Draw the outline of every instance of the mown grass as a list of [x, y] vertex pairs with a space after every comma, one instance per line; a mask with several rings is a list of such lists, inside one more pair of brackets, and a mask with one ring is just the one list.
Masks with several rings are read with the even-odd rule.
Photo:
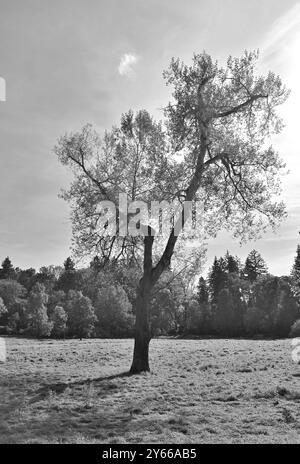
[[300, 443], [300, 368], [292, 363], [290, 341], [209, 340], [174, 340], [160, 339], [151, 341], [151, 357], [152, 373], [130, 377], [126, 373], [130, 365], [133, 344], [133, 340], [91, 340], [41, 341], [7, 338], [8, 358], [6, 364], [0, 364], [0, 443], [280, 443]]

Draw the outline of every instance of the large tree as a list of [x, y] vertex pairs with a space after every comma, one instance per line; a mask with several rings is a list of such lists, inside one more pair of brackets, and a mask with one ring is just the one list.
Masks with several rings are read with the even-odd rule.
[[244, 268], [243, 273], [244, 278], [250, 281], [250, 282], [254, 282], [258, 277], [265, 275], [268, 273], [268, 269], [265, 261], [260, 254], [260, 253], [255, 250], [252, 250], [246, 259]]
[[[284, 205], [273, 201], [273, 195], [279, 192], [279, 174], [284, 166], [273, 148], [266, 145], [269, 136], [280, 131], [283, 125], [276, 112], [278, 106], [286, 100], [288, 93], [280, 79], [271, 72], [265, 76], [255, 75], [257, 53], [246, 53], [240, 58], [229, 57], [225, 66], [221, 66], [205, 53], [194, 55], [190, 66], [174, 59], [164, 74], [167, 84], [173, 86], [173, 98], [165, 110], [165, 121], [157, 124], [146, 111], [140, 111], [134, 116], [132, 112], [123, 115], [120, 126], [107, 133], [101, 138], [91, 126], [85, 126], [81, 132], [68, 134], [61, 138], [55, 150], [61, 162], [73, 168], [75, 176], [71, 186], [64, 196], [72, 205], [74, 243], [77, 252], [86, 252], [101, 257], [127, 255], [133, 260], [143, 245], [143, 263], [135, 304], [136, 323], [134, 353], [131, 372], [136, 373], [149, 370], [148, 356], [151, 333], [149, 325], [149, 308], [152, 291], [164, 271], [169, 269], [176, 245], [176, 252], [185, 244], [178, 233], [189, 219], [189, 214], [180, 213], [170, 228], [165, 240], [153, 234], [153, 227], [143, 228], [144, 237], [130, 237], [120, 233], [124, 225], [123, 209], [117, 208], [117, 230], [103, 237], [99, 232], [99, 224], [102, 214], [99, 210], [99, 201], [108, 200], [118, 203], [118, 193], [126, 193], [129, 200], [158, 201], [199, 201], [202, 206], [201, 224], [205, 237], [224, 227], [243, 239], [257, 235], [268, 225], [274, 226], [284, 215]], [[131, 208], [130, 222], [134, 213]]]
[[11, 261], [9, 257], [6, 257], [4, 261], [2, 262], [2, 266], [0, 270], [0, 279], [14, 279], [16, 275], [14, 268]]

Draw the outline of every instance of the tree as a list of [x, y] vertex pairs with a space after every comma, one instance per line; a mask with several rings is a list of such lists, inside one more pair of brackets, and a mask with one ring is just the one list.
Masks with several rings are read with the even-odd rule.
[[80, 286], [78, 281], [77, 274], [75, 267], [75, 263], [73, 261], [69, 256], [65, 261], [64, 264], [64, 270], [61, 274], [57, 282], [56, 288], [57, 290], [61, 290], [67, 293], [71, 290], [78, 290]]
[[47, 309], [46, 305], [48, 300], [48, 296], [45, 291], [45, 287], [41, 284], [36, 284], [33, 288], [29, 295], [28, 304], [28, 333], [33, 336], [39, 338], [44, 337], [48, 337], [52, 331], [53, 323], [49, 319], [47, 313]]
[[176, 244], [178, 249], [184, 245], [183, 235], [179, 233], [190, 217], [190, 213], [181, 212], [172, 225], [163, 246], [153, 253], [161, 239], [154, 234], [151, 225], [142, 223], [143, 237], [125, 237], [122, 233], [125, 220], [122, 208], [116, 208], [117, 227], [115, 231], [108, 219], [103, 226], [107, 234], [99, 233], [99, 220], [103, 215], [99, 210], [99, 201], [111, 201], [118, 205], [119, 192], [126, 193], [130, 200], [161, 201], [191, 202], [196, 199], [201, 200], [206, 236], [212, 234], [224, 226], [243, 239], [257, 235], [267, 224], [274, 226], [284, 215], [284, 207], [282, 203], [272, 201], [274, 194], [278, 194], [278, 182], [283, 164], [272, 147], [266, 149], [266, 143], [269, 136], [280, 131], [283, 125], [276, 111], [278, 106], [286, 100], [288, 94], [279, 77], [270, 72], [267, 76], [256, 76], [255, 71], [257, 53], [245, 53], [240, 59], [229, 57], [224, 68], [205, 53], [194, 55], [191, 66], [173, 59], [169, 68], [164, 74], [167, 84], [173, 86], [173, 99], [165, 110], [165, 130], [144, 111], [123, 115], [120, 126], [105, 134], [103, 139], [89, 126], [85, 126], [81, 132], [66, 135], [60, 139], [55, 151], [62, 163], [71, 167], [75, 175], [73, 183], [63, 197], [72, 204], [73, 233], [77, 252], [109, 255], [115, 258], [126, 253], [135, 256], [136, 251], [143, 247], [143, 266], [134, 307], [136, 316], [134, 353], [131, 374], [149, 370], [149, 346], [151, 335], [149, 320], [149, 310], [152, 292], [164, 271], [169, 270]]
[[4, 261], [2, 263], [2, 267], [0, 270], [0, 279], [14, 279], [16, 275], [15, 272], [14, 268], [10, 259], [8, 258], [10, 257], [6, 257]]
[[97, 328], [97, 334], [106, 337], [130, 337], [133, 333], [133, 324], [134, 320], [132, 312], [132, 306], [129, 301], [126, 293], [122, 287], [118, 285], [111, 285], [107, 287], [99, 290], [95, 304], [95, 313], [98, 319]]
[[237, 274], [239, 273], [240, 265], [238, 258], [237, 258], [233, 256], [227, 251], [226, 255], [225, 256], [225, 265], [226, 271], [230, 274]]
[[56, 306], [52, 314], [51, 319], [53, 324], [52, 335], [56, 337], [65, 337], [67, 329], [67, 324], [68, 316], [63, 307], [59, 306]]
[[224, 261], [223, 258], [217, 259], [219, 258], [215, 257], [213, 265], [210, 271], [208, 279], [210, 292], [212, 301], [214, 301], [218, 296], [220, 292], [224, 286], [226, 281], [226, 266]]
[[26, 306], [26, 302], [25, 298], [26, 294], [26, 290], [21, 284], [14, 280], [0, 280], [0, 296], [7, 310], [6, 314], [3, 314], [1, 324], [10, 328], [17, 333], [20, 329], [24, 329], [26, 325], [26, 318], [25, 314]]
[[98, 257], [100, 256], [95, 256], [91, 262], [90, 261], [90, 266], [96, 273], [105, 267], [105, 264], [107, 264], [105, 260], [101, 261], [102, 260]]
[[213, 322], [214, 328], [218, 334], [228, 336], [240, 336], [243, 334], [244, 326], [244, 317], [246, 310], [246, 304], [243, 298], [242, 285], [241, 280], [237, 274], [229, 274], [227, 278], [224, 286], [219, 293], [214, 307]]
[[300, 299], [300, 244], [299, 246], [298, 244], [297, 251], [293, 267], [291, 273], [293, 288], [294, 293], [299, 301]]
[[279, 277], [278, 294], [279, 292], [278, 300], [278, 304], [274, 312], [274, 335], [281, 337], [287, 337], [289, 334], [292, 326], [295, 321], [299, 318], [300, 314], [298, 305], [293, 293], [291, 279], [288, 277]]
[[50, 294], [55, 286], [58, 279], [62, 271], [61, 267], [52, 265], [48, 266], [44, 266], [40, 268], [39, 272], [35, 274], [34, 279], [35, 284], [40, 284], [44, 286], [47, 293], [48, 294]]
[[211, 308], [209, 300], [209, 290], [206, 282], [204, 278], [200, 277], [198, 284], [197, 291], [196, 300], [198, 304], [198, 309], [201, 316], [199, 329], [198, 333], [207, 334], [211, 332], [211, 328], [212, 318]]
[[30, 292], [30, 291], [36, 282], [35, 279], [36, 272], [35, 269], [31, 268], [24, 270], [20, 270], [20, 271], [17, 276], [17, 279], [20, 284], [24, 287], [25, 287], [28, 292]]
[[[0, 296], [0, 320], [1, 322], [1, 319], [5, 313], [6, 314], [8, 312], [6, 307], [5, 306], [5, 305], [2, 298]], [[0, 324], [1, 326], [2, 324], [0, 323]]]
[[300, 245], [298, 245], [295, 259], [291, 274], [294, 280], [300, 283]]
[[95, 328], [95, 324], [97, 320], [91, 300], [87, 297], [83, 296], [80, 291], [70, 290], [67, 297], [66, 306], [66, 310], [68, 317], [68, 330], [70, 335], [80, 337], [78, 338], [90, 337], [93, 333]]
[[64, 270], [68, 272], [69, 271], [74, 271], [75, 269], [75, 264], [73, 260], [69, 257], [65, 260], [64, 265]]
[[253, 282], [259, 277], [267, 274], [268, 272], [267, 266], [264, 260], [259, 253], [255, 250], [254, 250], [249, 253], [249, 254], [246, 260], [245, 265], [243, 272], [244, 277], [250, 281], [251, 282]]
[[251, 297], [249, 303], [249, 307], [246, 319], [246, 325], [248, 333], [262, 334], [281, 337], [286, 337], [290, 334], [291, 327], [295, 321], [299, 318], [299, 309], [296, 300], [293, 295], [291, 282], [289, 278], [285, 277], [263, 276], [255, 281], [252, 287]]
[[9, 313], [13, 312], [16, 304], [21, 300], [25, 298], [26, 294], [26, 289], [22, 285], [17, 282], [13, 280], [0, 280], [0, 297], [2, 298], [3, 302]]

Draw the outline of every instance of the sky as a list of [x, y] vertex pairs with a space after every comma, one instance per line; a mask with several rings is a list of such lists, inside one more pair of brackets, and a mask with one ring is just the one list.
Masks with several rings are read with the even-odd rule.
[[[286, 126], [282, 134], [273, 139], [273, 144], [280, 152], [290, 172], [283, 181], [283, 198], [287, 204], [288, 218], [275, 235], [269, 231], [261, 240], [241, 247], [227, 234], [221, 232], [217, 238], [209, 242], [207, 264], [228, 250], [244, 259], [251, 249], [256, 248], [267, 261], [271, 273], [279, 275], [289, 274], [300, 237], [300, 184], [298, 180], [298, 136], [300, 93], [300, 3], [294, 0], [185, 0], [67, 0], [0, 0], [0, 92], [0, 261], [9, 255], [15, 265], [24, 268], [62, 263], [70, 253], [71, 231], [69, 206], [58, 198], [59, 191], [70, 183], [70, 174], [58, 162], [52, 150], [59, 136], [66, 132], [80, 129], [87, 122], [93, 123], [101, 133], [119, 121], [121, 114], [130, 108], [134, 110], [145, 108], [157, 118], [162, 118], [162, 109], [169, 100], [169, 92], [161, 75], [174, 55], [189, 63], [193, 53], [205, 50], [221, 62], [229, 55], [239, 56], [244, 50], [261, 49], [260, 68], [279, 73], [292, 92], [288, 101], [281, 110]], [[6, 79], [6, 102], [1, 101], [1, 86]]]

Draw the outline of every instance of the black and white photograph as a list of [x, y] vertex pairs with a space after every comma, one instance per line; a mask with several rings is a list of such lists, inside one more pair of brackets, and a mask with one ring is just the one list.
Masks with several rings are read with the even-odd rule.
[[127, 462], [167, 460], [203, 461], [200, 445], [300, 444], [300, 155], [299, 151], [300, 109], [300, 1], [289, 0], [0, 0], [0, 445], [46, 445], [48, 449], [62, 449], [66, 444], [77, 450], [93, 449], [96, 454], [86, 462]]

